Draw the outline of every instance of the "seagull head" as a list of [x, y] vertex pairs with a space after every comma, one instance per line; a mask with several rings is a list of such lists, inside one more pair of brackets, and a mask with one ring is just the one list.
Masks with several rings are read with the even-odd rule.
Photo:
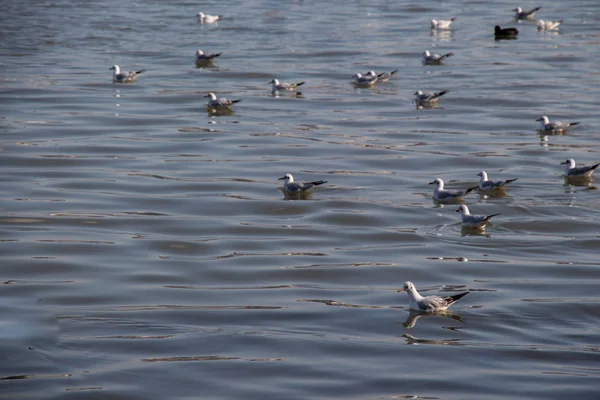
[[416, 291], [415, 287], [413, 283], [409, 281], [408, 281], [406, 282], [405, 282], [402, 288], [397, 291], [398, 292], [403, 292], [412, 293]]
[[482, 170], [483, 171], [481, 171], [476, 175], [480, 177], [481, 177], [482, 182], [483, 181], [487, 181], [488, 179], [487, 172]]
[[430, 57], [431, 54], [430, 54], [429, 50], [425, 50], [423, 54], [424, 57]]
[[281, 177], [277, 179], [279, 180], [283, 180], [287, 183], [290, 182], [294, 182], [294, 179], [292, 175], [288, 173]]
[[561, 163], [561, 165], [568, 165], [568, 168], [572, 168], [575, 167], [576, 164], [574, 159], [570, 158]]
[[114, 70], [116, 74], [117, 72], [117, 75], [120, 71], [120, 67], [117, 65], [114, 65], [108, 69], [110, 70]]
[[372, 70], [368, 72], [364, 75], [367, 76], [373, 76], [373, 77], [377, 75], [374, 71], [372, 71]]
[[420, 90], [417, 91], [413, 94], [417, 96], [423, 95], [423, 92]]
[[212, 100], [216, 100], [217, 98], [217, 97], [213, 92], [209, 92], [206, 96], [203, 97], [208, 98], [210, 98]]
[[206, 15], [202, 12], [199, 12], [198, 15], [199, 18], [204, 18], [205, 16]]
[[444, 185], [444, 183], [442, 179], [441, 178], [437, 178], [433, 181], [428, 183], [431, 185], [431, 184], [435, 184], [438, 189], [443, 189]]
[[279, 83], [280, 83], [278, 79], [274, 79], [268, 82], [268, 83], [272, 84], [279, 85]]
[[469, 210], [467, 206], [463, 204], [464, 205], [460, 205], [457, 209], [456, 212], [460, 212], [464, 215], [470, 215], [470, 214]]
[[511, 11], [515, 11], [516, 13], [520, 13], [522, 12], [522, 8], [520, 7], [516, 7], [516, 8], [511, 10]]
[[353, 75], [353, 78], [359, 79], [363, 76], [362, 75], [361, 73], [357, 73]]
[[198, 56], [206, 54], [202, 51], [204, 50], [200, 50], [200, 49], [196, 51], [196, 55]]
[[549, 122], [549, 121], [548, 117], [544, 115], [545, 116], [543, 116], [536, 120], [537, 121], [539, 121], [543, 123], [544, 124], [548, 124]]

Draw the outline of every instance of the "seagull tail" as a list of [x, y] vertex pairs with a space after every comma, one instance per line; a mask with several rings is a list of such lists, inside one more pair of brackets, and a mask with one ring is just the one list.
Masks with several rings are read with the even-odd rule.
[[136, 74], [143, 74], [141, 73], [145, 72], [147, 71], [145, 69], [141, 69], [143, 70], [135, 71]]
[[464, 194], [465, 195], [469, 194], [472, 191], [479, 188], [479, 186], [474, 186], [476, 187], [472, 187], [467, 189], [466, 190]]
[[397, 69], [390, 72], [391, 77], [392, 76], [398, 72], [400, 70]]
[[569, 123], [569, 127], [572, 126], [578, 125], [580, 122], [571, 122], [573, 123]]
[[447, 58], [454, 55], [454, 53], [450, 52], [448, 53], [447, 53], [443, 55], [442, 55], [441, 59]]
[[515, 181], [519, 178], [515, 178], [511, 179], [505, 180], [505, 184], [507, 184]]
[[231, 100], [231, 102], [232, 104], [237, 103], [241, 101], [242, 101], [242, 99], [239, 99], [235, 100]]
[[465, 292], [455, 295], [446, 297], [445, 299], [448, 303], [448, 305], [449, 305], [459, 300], [463, 297], [470, 293], [471, 292]]
[[457, 17], [454, 17], [450, 18], [450, 21], [454, 21], [456, 18]]
[[540, 10], [541, 8], [541, 6], [535, 8], [529, 13], [531, 14], [536, 12]]
[[492, 217], [500, 215], [500, 213], [495, 213], [497, 214], [493, 214], [486, 216], [486, 220], [490, 220]]
[[449, 92], [449, 90], [442, 90], [442, 91], [435, 93], [435, 98], [438, 98]]
[[309, 182], [308, 183], [313, 185], [316, 186], [326, 183], [327, 183], [327, 181], [321, 180], [317, 181]]
[[600, 163], [598, 163], [596, 164], [591, 166], [591, 170], [594, 170], [600, 166]]
[[217, 53], [213, 54], [214, 59], [215, 58], [218, 57], [223, 53], [221, 52], [222, 53]]
[[295, 86], [296, 87], [300, 86], [306, 83], [303, 81], [300, 82], [296, 83]]

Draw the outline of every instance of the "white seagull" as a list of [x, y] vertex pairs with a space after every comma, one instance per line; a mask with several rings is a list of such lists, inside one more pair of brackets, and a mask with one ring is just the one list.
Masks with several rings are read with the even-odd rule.
[[216, 22], [223, 17], [220, 15], [212, 15], [204, 14], [203, 12], [199, 12], [198, 15], [198, 21], [203, 24], [211, 24]]
[[423, 54], [422, 61], [423, 65], [439, 65], [443, 63], [443, 60], [453, 55], [455, 55], [451, 52], [441, 55], [437, 53], [430, 53], [429, 50], [425, 50]]
[[488, 180], [488, 176], [486, 171], [481, 171], [476, 175], [480, 177], [479, 190], [486, 190], [503, 189], [506, 184], [513, 182], [517, 180], [517, 178], [510, 179], [506, 180], [498, 180], [494, 181], [492, 180]]
[[131, 71], [125, 73], [121, 73], [119, 65], [114, 65], [108, 69], [110, 70], [114, 70], [113, 75], [113, 83], [131, 83], [136, 80], [138, 75], [146, 71], [147, 70]]
[[441, 178], [437, 178], [428, 184], [435, 184], [433, 195], [434, 199], [440, 201], [451, 201], [462, 200], [463, 197], [472, 191], [478, 188], [477, 186], [469, 188], [465, 190], [454, 190], [444, 189], [444, 182]]
[[490, 222], [492, 217], [499, 215], [499, 213], [495, 214], [487, 215], [471, 215], [469, 210], [467, 206], [463, 204], [464, 205], [460, 205], [456, 212], [461, 212], [461, 219], [463, 227], [480, 228], [484, 228], [486, 224]]
[[596, 168], [600, 167], [600, 163], [588, 166], [581, 166], [577, 167], [574, 159], [570, 158], [560, 164], [562, 165], [566, 165], [565, 169], [565, 173], [564, 173], [567, 178], [574, 178], [578, 177], [587, 178], [591, 177]]
[[386, 82], [390, 80], [399, 70], [397, 69], [387, 73], [386, 72], [380, 73], [376, 73], [373, 71], [368, 71], [364, 76], [378, 77], [378, 81], [381, 82]]
[[537, 7], [531, 10], [527, 11], [523, 11], [521, 7], [515, 7], [517, 8], [510, 10], [515, 12], [515, 19], [533, 19], [535, 15], [535, 13], [542, 7]]
[[304, 81], [296, 83], [281, 83], [278, 79], [274, 79], [268, 82], [268, 83], [272, 84], [272, 92], [285, 91], [292, 91], [296, 89], [297, 87], [302, 85], [305, 83]]
[[420, 91], [418, 91], [414, 93], [415, 97], [415, 101], [418, 103], [437, 103], [437, 102], [441, 96], [449, 92], [448, 90], [443, 90], [439, 92], [423, 92], [419, 90]]
[[207, 102], [208, 107], [215, 108], [230, 107], [232, 104], [237, 103], [241, 101], [241, 99], [235, 100], [229, 100], [225, 98], [219, 98], [212, 92], [211, 92], [207, 94], [209, 95], [204, 96], [205, 98], [209, 98], [208, 103]]
[[316, 186], [326, 183], [328, 181], [321, 180], [310, 182], [294, 182], [294, 178], [291, 174], [287, 173], [282, 177], [277, 180], [284, 180], [283, 189], [285, 191], [292, 194], [296, 194], [304, 192], [311, 189]]
[[549, 120], [545, 115], [535, 121], [540, 121], [540, 126], [539, 130], [549, 132], [565, 132], [568, 128], [579, 124], [579, 122], [564, 123], [559, 121], [551, 122]]
[[398, 292], [407, 292], [409, 299], [409, 309], [417, 311], [429, 311], [427, 312], [444, 311], [451, 305], [471, 292], [465, 292], [450, 296], [445, 297], [435, 296], [430, 296], [424, 297], [420, 295], [412, 282], [408, 281], [404, 283], [403, 288], [398, 290]]
[[446, 20], [442, 19], [440, 20], [432, 19], [430, 24], [432, 29], [441, 29], [443, 30], [450, 29], [450, 26], [455, 19], [455, 16], [451, 18]]
[[203, 50], [197, 50], [195, 54], [196, 58], [196, 62], [205, 62], [212, 61], [216, 58], [220, 56], [222, 53], [204, 53]]
[[544, 30], [554, 30], [558, 28], [560, 24], [562, 24], [563, 20], [550, 21], [538, 20], [536, 22], [537, 29], [541, 31]]
[[361, 73], [357, 73], [353, 76], [353, 80], [354, 84], [368, 86], [373, 85], [379, 80], [379, 76], [364, 75], [364, 77]]

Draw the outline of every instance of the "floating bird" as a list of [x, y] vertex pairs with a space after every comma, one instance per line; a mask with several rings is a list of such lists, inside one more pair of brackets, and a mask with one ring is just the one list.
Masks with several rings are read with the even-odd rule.
[[400, 70], [396, 69], [388, 73], [384, 72], [378, 74], [373, 71], [369, 71], [363, 76], [370, 76], [372, 77], [377, 76], [379, 82], [385, 82], [389, 81], [392, 77], [394, 75]]
[[278, 180], [284, 180], [283, 190], [291, 194], [296, 194], [304, 192], [311, 189], [316, 186], [326, 183], [328, 181], [321, 180], [310, 182], [294, 182], [294, 178], [291, 174], [287, 173], [284, 177], [278, 178]]
[[424, 297], [420, 295], [412, 282], [408, 281], [404, 283], [403, 288], [398, 290], [398, 292], [407, 292], [409, 299], [409, 309], [417, 311], [429, 311], [427, 312], [443, 311], [460, 299], [471, 292], [464, 292], [456, 295], [444, 297], [436, 296], [430, 296]]
[[473, 187], [463, 190], [454, 190], [444, 189], [444, 182], [441, 178], [437, 178], [428, 184], [435, 184], [433, 195], [434, 199], [440, 201], [456, 201], [462, 200], [463, 197], [472, 191], [478, 188], [477, 186]]
[[549, 21], [539, 20], [535, 22], [537, 27], [539, 31], [546, 30], [554, 30], [558, 28], [560, 24], [562, 24], [563, 20]]
[[419, 90], [420, 91], [418, 91], [414, 93], [415, 97], [415, 101], [418, 103], [427, 103], [431, 104], [433, 103], [437, 103], [437, 102], [441, 96], [449, 92], [448, 90], [443, 90], [439, 92], [423, 92]]
[[357, 84], [355, 85], [369, 86], [373, 85], [379, 80], [379, 76], [364, 75], [364, 77], [361, 73], [357, 73], [353, 76], [354, 84]]
[[208, 107], [215, 108], [230, 107], [232, 104], [237, 103], [241, 101], [241, 99], [235, 100], [229, 100], [225, 98], [219, 98], [212, 92], [210, 92], [209, 94], [204, 97], [209, 98], [208, 103], [207, 102]]
[[476, 175], [480, 177], [479, 190], [486, 190], [503, 189], [506, 184], [513, 182], [517, 180], [517, 178], [510, 179], [506, 180], [498, 180], [494, 181], [492, 180], [488, 180], [488, 176], [486, 171], [481, 171]]
[[290, 83], [280, 83], [278, 79], [274, 79], [268, 82], [268, 83], [272, 84], [272, 92], [285, 91], [292, 91], [296, 89], [299, 86], [303, 85], [306, 82]]
[[125, 73], [121, 73], [119, 65], [114, 65], [108, 69], [110, 70], [114, 70], [113, 75], [113, 83], [131, 83], [136, 80], [138, 75], [146, 71], [147, 70], [131, 71]]
[[492, 217], [499, 215], [499, 213], [495, 214], [487, 215], [471, 215], [469, 210], [466, 205], [462, 204], [455, 212], [461, 212], [461, 220], [464, 227], [478, 228], [480, 229], [484, 228], [486, 224], [490, 222]]
[[198, 21], [203, 24], [211, 24], [216, 22], [223, 17], [220, 15], [210, 15], [199, 12], [198, 15]]
[[515, 12], [515, 19], [533, 19], [533, 18], [535, 14], [541, 7], [537, 7], [531, 10], [527, 11], [523, 11], [521, 7], [518, 7], [512, 10], [510, 10]]
[[500, 26], [496, 25], [494, 29], [494, 34], [496, 38], [516, 38], [519, 32], [518, 29], [514, 28], [501, 28]]
[[443, 63], [443, 60], [453, 55], [455, 55], [451, 52], [441, 55], [437, 53], [430, 53], [429, 50], [425, 50], [423, 54], [422, 61], [423, 65], [439, 65]]
[[564, 123], [559, 121], [551, 122], [549, 120], [545, 115], [535, 121], [540, 121], [539, 131], [552, 132], [558, 133], [558, 132], [565, 132], [568, 128], [579, 124], [579, 122]]
[[213, 60], [218, 57], [223, 53], [214, 53], [208, 54], [203, 52], [203, 50], [197, 50], [195, 54], [196, 58], [196, 62], [208, 62], [215, 61]]
[[432, 19], [430, 24], [432, 29], [441, 29], [445, 30], [446, 29], [450, 29], [450, 26], [455, 19], [455, 16], [451, 18], [446, 20], [440, 20]]
[[590, 178], [595, 170], [600, 164], [600, 163], [595, 164], [590, 166], [581, 166], [577, 167], [574, 159], [570, 158], [560, 164], [562, 165], [566, 165], [565, 170], [565, 176], [568, 178], [575, 178], [579, 177], [584, 178]]

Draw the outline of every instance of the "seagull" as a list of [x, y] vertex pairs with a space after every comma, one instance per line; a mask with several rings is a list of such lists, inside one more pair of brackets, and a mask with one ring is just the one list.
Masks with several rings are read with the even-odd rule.
[[494, 34], [496, 38], [500, 37], [507, 38], [516, 38], [519, 32], [518, 29], [514, 28], [501, 28], [500, 26], [496, 25], [494, 29]]
[[146, 71], [147, 70], [131, 71], [125, 73], [121, 73], [119, 65], [114, 65], [108, 69], [110, 70], [114, 70], [113, 77], [113, 83], [131, 83], [136, 80], [138, 75]]
[[368, 85], [373, 85], [379, 80], [379, 76], [364, 75], [364, 77], [361, 73], [357, 73], [353, 76], [354, 82], [354, 84], [367, 86]]
[[278, 180], [284, 180], [283, 190], [289, 193], [294, 194], [301, 193], [311, 189], [315, 186], [323, 184], [328, 182], [327, 181], [321, 180], [310, 182], [294, 182], [294, 178], [291, 174], [287, 173], [284, 177], [278, 178]]
[[220, 15], [210, 15], [199, 12], [198, 15], [198, 21], [203, 24], [211, 24], [216, 22], [223, 17]]
[[435, 200], [442, 201], [462, 200], [462, 197], [466, 195], [472, 191], [478, 188], [477, 186], [469, 188], [465, 190], [452, 190], [444, 189], [444, 182], [441, 178], [437, 178], [428, 184], [434, 184], [436, 185], [433, 192], [433, 196]]
[[232, 104], [237, 103], [241, 101], [241, 99], [235, 100], [230, 100], [223, 98], [217, 98], [217, 96], [212, 92], [211, 92], [207, 94], [209, 95], [203, 96], [206, 98], [210, 98], [207, 104], [209, 108], [210, 106], [211, 108], [220, 107], [230, 107]]
[[423, 54], [422, 61], [423, 65], [439, 65], [443, 63], [443, 60], [453, 55], [453, 53], [448, 53], [441, 55], [437, 53], [430, 53], [429, 50], [425, 50]]
[[446, 309], [451, 305], [471, 292], [465, 292], [451, 296], [444, 297], [436, 296], [430, 296], [424, 297], [420, 295], [412, 282], [408, 281], [404, 283], [403, 288], [398, 290], [398, 292], [407, 292], [409, 299], [409, 309], [417, 311], [426, 311], [430, 312], [447, 310]]
[[443, 95], [449, 92], [449, 90], [443, 90], [439, 92], [423, 92], [420, 90], [414, 93], [415, 97], [415, 101], [418, 103], [436, 103], [442, 95]]
[[510, 179], [506, 180], [499, 180], [495, 181], [489, 180], [486, 171], [481, 171], [476, 175], [480, 177], [479, 190], [486, 190], [503, 189], [506, 184], [513, 182], [517, 180], [517, 178]]
[[373, 71], [371, 71], [367, 72], [364, 76], [370, 76], [372, 77], [377, 76], [379, 82], [385, 82], [389, 81], [392, 77], [394, 75], [400, 70], [396, 69], [388, 73], [384, 72], [378, 74]]
[[296, 89], [299, 86], [303, 85], [306, 82], [290, 83], [280, 83], [278, 79], [274, 79], [268, 82], [268, 83], [272, 84], [272, 92], [285, 91], [292, 91]]
[[583, 166], [577, 167], [574, 159], [570, 158], [560, 164], [562, 165], [566, 165], [565, 170], [565, 177], [570, 178], [582, 177], [587, 178], [591, 177], [596, 168], [600, 167], [600, 163], [595, 164], [590, 166]]
[[196, 62], [209, 62], [220, 56], [223, 53], [216, 53], [208, 54], [203, 52], [203, 50], [197, 50], [195, 54], [196, 58]]
[[450, 26], [455, 19], [455, 16], [451, 18], [446, 20], [440, 20], [432, 19], [430, 24], [432, 29], [450, 29]]
[[560, 24], [562, 24], [563, 20], [551, 21], [538, 20], [536, 23], [538, 30], [542, 31], [543, 30], [554, 30], [558, 28]]
[[499, 213], [495, 214], [487, 215], [471, 215], [467, 205], [461, 204], [455, 212], [461, 212], [461, 217], [462, 225], [465, 227], [480, 228], [484, 228], [486, 224], [490, 222], [492, 217], [499, 215]]
[[510, 10], [515, 12], [515, 19], [533, 19], [533, 18], [535, 14], [541, 7], [537, 7], [531, 10], [527, 11], [523, 11], [521, 7], [518, 7], [512, 10]]
[[540, 121], [540, 126], [539, 130], [549, 132], [562, 132], [566, 131], [569, 127], [574, 126], [579, 124], [579, 122], [564, 123], [559, 121], [551, 122], [549, 120], [545, 115], [535, 121]]

